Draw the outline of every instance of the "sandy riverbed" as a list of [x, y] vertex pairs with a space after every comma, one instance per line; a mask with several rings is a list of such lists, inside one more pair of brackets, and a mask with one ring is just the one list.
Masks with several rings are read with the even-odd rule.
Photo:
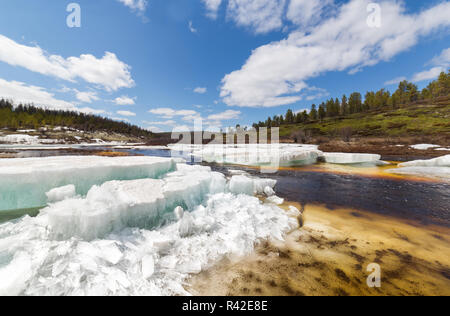
[[[424, 226], [417, 223], [370, 213], [347, 209], [329, 210], [319, 205], [307, 205], [304, 213], [305, 225], [301, 228], [290, 233], [285, 242], [267, 242], [258, 246], [254, 255], [235, 261], [228, 260], [192, 278], [189, 287], [192, 292], [199, 295], [450, 295], [450, 229], [439, 226]], [[369, 274], [366, 270], [369, 263], [378, 263], [382, 270], [382, 288], [369, 288], [365, 282]]]

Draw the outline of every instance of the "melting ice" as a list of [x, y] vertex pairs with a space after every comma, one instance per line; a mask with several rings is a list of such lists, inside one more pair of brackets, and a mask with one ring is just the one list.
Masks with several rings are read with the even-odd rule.
[[[297, 225], [296, 219], [272, 203], [262, 203], [254, 194], [265, 194], [273, 197], [276, 182], [272, 180], [252, 178], [245, 175], [235, 175], [230, 180], [206, 167], [184, 165], [172, 159], [122, 158], [65, 157], [54, 160], [45, 158], [32, 160], [30, 166], [20, 161], [9, 160], [9, 167], [1, 169], [4, 175], [13, 175], [25, 168], [23, 175], [31, 174], [30, 184], [42, 183], [39, 193], [39, 202], [43, 195], [49, 204], [36, 218], [26, 216], [18, 220], [0, 225], [0, 295], [189, 295], [184, 286], [190, 274], [198, 273], [226, 257], [240, 256], [250, 253], [258, 242], [265, 239], [282, 239], [285, 233]], [[22, 177], [15, 186], [22, 190], [28, 183]], [[92, 185], [88, 190], [81, 181], [84, 175]], [[108, 181], [108, 177], [124, 178], [131, 175], [137, 178]], [[59, 177], [64, 180], [56, 181], [51, 177]], [[43, 171], [49, 172], [50, 178]]]

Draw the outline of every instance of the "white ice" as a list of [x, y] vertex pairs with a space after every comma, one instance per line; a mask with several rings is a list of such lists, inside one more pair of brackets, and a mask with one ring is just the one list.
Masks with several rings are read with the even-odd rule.
[[74, 185], [71, 184], [69, 185], [53, 189], [46, 193], [48, 203], [53, 203], [61, 201], [66, 199], [75, 197], [76, 193], [76, 189]]
[[442, 179], [446, 180], [450, 180], [450, 155], [444, 156], [428, 160], [418, 160], [399, 164], [397, 169], [390, 169], [386, 171], [396, 174], [406, 174], [422, 176]]
[[[255, 244], [266, 239], [283, 239], [285, 233], [298, 226], [296, 219], [273, 204], [265, 204], [252, 195], [227, 193], [229, 185], [221, 174], [216, 174], [206, 167], [177, 164], [177, 170], [157, 179], [146, 179], [123, 181], [112, 181], [93, 187], [85, 197], [69, 198], [51, 205], [34, 218], [27, 217], [0, 225], [0, 295], [190, 295], [184, 286], [189, 275], [207, 269], [224, 258], [246, 255], [253, 251]], [[251, 179], [254, 187], [263, 187], [264, 180], [256, 185], [255, 179]], [[93, 239], [89, 229], [102, 238]]]
[[76, 156], [72, 157], [58, 157], [11, 159], [0, 159], [0, 211], [46, 206], [47, 198], [45, 193], [55, 188], [71, 184], [75, 186], [77, 194], [85, 195], [91, 187], [112, 180], [121, 180], [151, 178], [157, 178], [175, 169], [176, 160], [168, 158], [146, 157], [125, 157], [109, 158], [90, 156]]
[[342, 153], [324, 153], [325, 160], [327, 163], [338, 164], [353, 164], [372, 163], [376, 163], [380, 162], [381, 156], [376, 154], [364, 154]]

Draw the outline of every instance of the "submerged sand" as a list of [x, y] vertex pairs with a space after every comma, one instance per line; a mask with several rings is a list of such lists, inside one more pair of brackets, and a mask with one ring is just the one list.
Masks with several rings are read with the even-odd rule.
[[[304, 226], [290, 233], [284, 242], [265, 242], [258, 246], [255, 253], [245, 258], [234, 261], [228, 260], [190, 279], [189, 291], [197, 295], [279, 295], [283, 296], [304, 295], [450, 295], [450, 229], [439, 226], [424, 226], [418, 223], [361, 211], [348, 209], [330, 210], [320, 205], [307, 205], [304, 214]], [[381, 288], [368, 288], [366, 281], [370, 273], [366, 269], [370, 263], [378, 263], [381, 268]], [[289, 203], [300, 209], [300, 205]]]

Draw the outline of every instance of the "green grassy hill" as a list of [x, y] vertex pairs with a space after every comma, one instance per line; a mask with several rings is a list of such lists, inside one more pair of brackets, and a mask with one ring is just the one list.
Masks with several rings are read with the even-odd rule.
[[385, 137], [393, 137], [433, 135], [450, 136], [450, 99], [430, 105], [416, 105], [394, 110], [378, 110], [367, 112], [354, 114], [342, 117], [327, 118], [320, 120], [305, 123], [285, 125], [280, 126], [280, 138], [292, 138], [295, 133], [302, 130], [314, 137], [320, 136], [335, 137], [341, 136], [343, 130], [350, 129], [351, 136], [356, 137], [374, 137], [378, 136]]

